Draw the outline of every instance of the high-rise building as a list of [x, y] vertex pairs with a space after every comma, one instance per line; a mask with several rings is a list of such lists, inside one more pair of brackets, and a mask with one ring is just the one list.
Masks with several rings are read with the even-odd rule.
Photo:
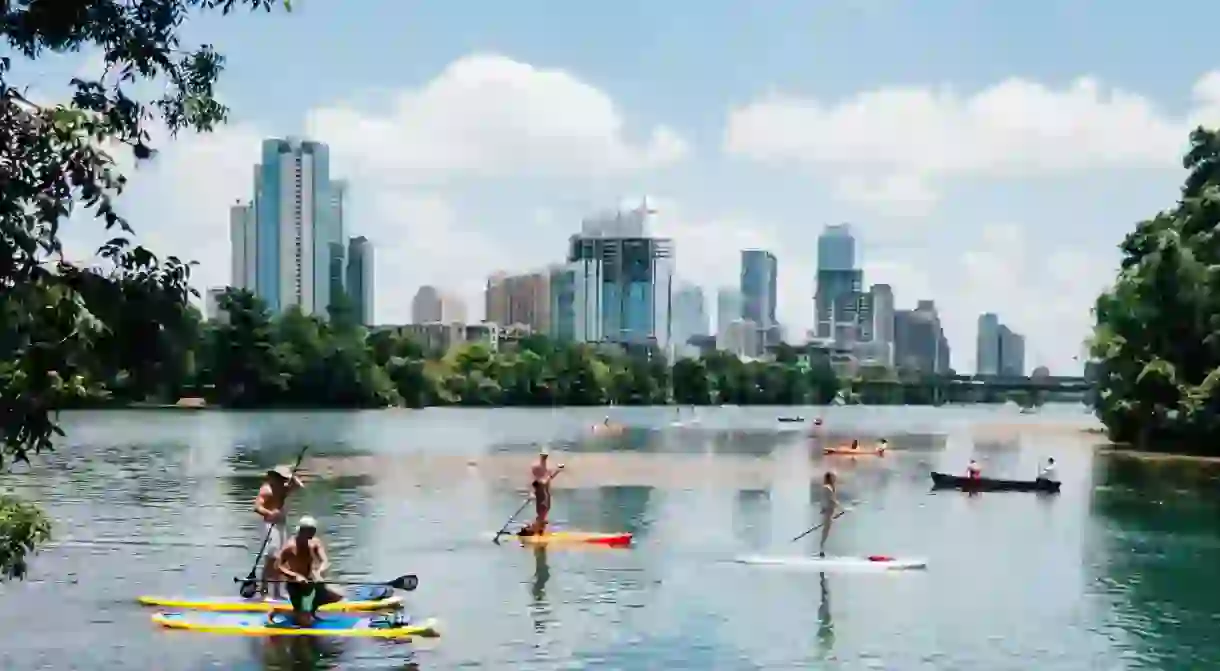
[[631, 346], [653, 345], [663, 350], [669, 349], [671, 336], [671, 298], [674, 250], [671, 239], [651, 237], [646, 229], [647, 217], [653, 212], [645, 203], [634, 210], [589, 218], [583, 221], [581, 233], [570, 237], [566, 268], [573, 275], [560, 283], [566, 288], [579, 293], [565, 306], [573, 311], [571, 322], [573, 340], [585, 342], [608, 342]]
[[[771, 252], [762, 250], [743, 250], [741, 253], [740, 288], [743, 304], [741, 317], [757, 325], [760, 330], [758, 341], [760, 348], [777, 344], [778, 326], [776, 315], [777, 285], [777, 259]], [[756, 357], [762, 351], [752, 354]]]
[[871, 338], [874, 352], [877, 356], [878, 362], [886, 366], [894, 366], [894, 329], [895, 313], [894, 294], [891, 286], [886, 284], [871, 285], [869, 292], [869, 302], [871, 306], [872, 320]]
[[442, 300], [440, 291], [435, 287], [425, 284], [418, 289], [412, 301], [412, 324], [422, 324], [440, 322], [442, 314]]
[[717, 307], [716, 330], [717, 342], [722, 344], [728, 336], [732, 324], [742, 318], [743, 300], [739, 290], [725, 287], [719, 290], [717, 294]]
[[347, 262], [344, 281], [335, 288], [345, 293], [354, 318], [360, 324], [371, 326], [374, 322], [374, 259], [372, 243], [362, 235], [350, 239], [346, 255]]
[[251, 203], [237, 203], [230, 207], [230, 234], [231, 256], [230, 287], [254, 291], [256, 282], [256, 267], [257, 256], [256, 235], [257, 229], [254, 223], [254, 209]]
[[207, 290], [205, 298], [205, 308], [204, 315], [207, 320], [225, 322], [228, 317], [220, 307], [220, 299], [226, 290], [226, 287], [214, 287]]
[[899, 310], [895, 312], [894, 328], [895, 332], [895, 364], [904, 369], [929, 374], [946, 374], [950, 369], [951, 351], [943, 330], [934, 302], [929, 300], [920, 300], [914, 310]]
[[[362, 302], [366, 291], [372, 297], [372, 244], [363, 236], [356, 238], [348, 238], [345, 215], [345, 201], [347, 193], [347, 182], [342, 180], [332, 180], [329, 192], [329, 201], [332, 231], [338, 233], [328, 244], [328, 282], [329, 300], [332, 304], [337, 296], [344, 295], [352, 305]], [[361, 261], [356, 264], [360, 268], [368, 267], [368, 282], [354, 288], [348, 285], [349, 279], [353, 278], [349, 269], [352, 262], [350, 254], [357, 240], [361, 241], [359, 245], [362, 252], [367, 250], [369, 256], [368, 263]], [[371, 320], [371, 297], [367, 304]], [[370, 325], [372, 321], [360, 321]]]
[[345, 248], [342, 213], [342, 185], [335, 187], [329, 176], [329, 151], [325, 144], [291, 138], [263, 140], [262, 160], [255, 170], [252, 216], [230, 210], [231, 240], [239, 238], [244, 242], [233, 249], [234, 265], [246, 267], [239, 279], [275, 312], [296, 305], [307, 314], [326, 316], [332, 293], [333, 257]]
[[1024, 376], [1025, 366], [1025, 338], [1001, 322], [996, 314], [986, 313], [979, 317], [978, 322], [976, 361], [976, 374], [985, 375]]
[[673, 293], [672, 306], [672, 332], [676, 350], [683, 354], [693, 351], [688, 343], [691, 337], [708, 335], [709, 326], [705, 306], [703, 289], [695, 285], [685, 284], [676, 289]]
[[976, 343], [976, 360], [975, 373], [982, 375], [996, 375], [999, 369], [1000, 323], [997, 315], [993, 313], [984, 313], [978, 317]]
[[550, 333], [552, 301], [551, 292], [551, 270], [540, 271], [516, 275], [498, 273], [489, 277], [485, 293], [485, 320], [502, 326], [525, 325], [534, 333]]
[[814, 299], [815, 307], [815, 336], [822, 340], [831, 340], [839, 347], [850, 347], [859, 342], [871, 340], [874, 327], [871, 295], [865, 291], [862, 271], [855, 267], [855, 240], [848, 225], [828, 225], [818, 239], [818, 264]]

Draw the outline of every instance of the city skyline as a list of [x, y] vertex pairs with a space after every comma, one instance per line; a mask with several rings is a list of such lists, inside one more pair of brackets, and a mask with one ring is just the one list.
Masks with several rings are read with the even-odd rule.
[[[1131, 17], [1086, 4], [1065, 11], [1059, 3], [1023, 3], [1014, 28], [1012, 13], [951, 3], [805, 3], [749, 8], [713, 0], [695, 16], [662, 2], [634, 11], [581, 12], [567, 7], [494, 7], [478, 12], [370, 0], [356, 9], [318, 5], [282, 18], [291, 29], [273, 35], [251, 17], [198, 25], [196, 38], [214, 44], [227, 58], [220, 96], [232, 107], [230, 124], [205, 137], [187, 133], [170, 142], [153, 128], [160, 154], [135, 172], [119, 203], [143, 242], [159, 254], [198, 260], [193, 283], [201, 289], [228, 282], [227, 205], [247, 197], [261, 138], [296, 134], [328, 143], [335, 172], [352, 180], [348, 227], [377, 243], [376, 285], [377, 322], [406, 322], [413, 290], [427, 282], [451, 288], [477, 311], [487, 275], [499, 268], [541, 268], [555, 256], [548, 240], [563, 239], [581, 216], [620, 197], [648, 192], [660, 211], [657, 228], [681, 249], [678, 275], [711, 291], [734, 283], [740, 249], [771, 249], [779, 258], [777, 312], [792, 337], [810, 328], [816, 233], [824, 223], [852, 222], [868, 251], [861, 263], [867, 282], [892, 285], [898, 309], [910, 309], [919, 296], [935, 299], [959, 369], [972, 369], [977, 317], [994, 310], [1027, 338], [1027, 367], [1046, 364], [1055, 372], [1076, 370], [1096, 293], [1114, 278], [1118, 244], [1134, 222], [1153, 215], [1176, 196], [1182, 177], [1180, 155], [1192, 125], [1220, 121], [1207, 36], [1184, 3], [1144, 18], [1138, 34]], [[1153, 70], [1122, 47], [1151, 27], [1178, 27]], [[101, 71], [97, 53], [40, 60], [38, 82]], [[868, 37], [879, 49], [834, 69], [808, 67], [835, 58]], [[105, 234], [68, 228], [70, 255], [87, 255]], [[629, 33], [651, 47], [648, 59], [622, 56], [621, 35]], [[334, 41], [338, 54], [302, 53], [291, 45]], [[388, 51], [374, 55], [356, 40], [385, 39]], [[393, 37], [402, 25], [419, 39]]]

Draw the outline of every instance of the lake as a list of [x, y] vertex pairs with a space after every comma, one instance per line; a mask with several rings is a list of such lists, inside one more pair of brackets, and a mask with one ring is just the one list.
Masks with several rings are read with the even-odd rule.
[[[0, 478], [0, 485], [42, 502], [56, 519], [56, 541], [32, 561], [30, 580], [0, 586], [0, 669], [624, 669], [1044, 669], [1203, 669], [1220, 665], [1220, 504], [1204, 491], [1217, 489], [1195, 466], [1146, 465], [1097, 454], [1098, 437], [1083, 431], [1096, 422], [1080, 406], [1064, 405], [1021, 416], [1013, 407], [887, 408], [737, 408], [447, 409], [290, 413], [123, 411], [68, 413], [63, 446]], [[422, 584], [408, 599], [409, 614], [440, 619], [442, 637], [405, 642], [246, 638], [157, 630], [134, 598], [147, 594], [235, 595], [234, 577], [248, 573], [262, 532], [250, 505], [266, 467], [291, 461], [305, 443], [307, 488], [291, 500], [292, 517], [314, 515], [331, 552], [332, 575], [387, 580], [404, 573], [418, 573]], [[542, 445], [568, 467], [555, 482], [554, 526], [637, 534], [629, 550], [532, 549], [488, 539], [522, 503], [528, 463]], [[817, 481], [829, 466], [840, 475], [841, 496], [856, 508], [836, 523], [827, 554], [927, 558], [927, 570], [886, 573], [801, 572], [734, 563], [735, 555], [816, 553], [817, 532], [794, 544], [789, 539], [816, 523]], [[929, 470], [961, 472], [972, 457], [992, 476], [1030, 479], [1046, 456], [1056, 457], [1062, 494], [930, 492]], [[777, 416], [823, 417], [832, 436], [888, 437], [892, 450], [881, 459], [824, 458], [811, 448], [811, 423], [777, 423]], [[608, 414], [627, 430], [599, 436], [589, 430]]]

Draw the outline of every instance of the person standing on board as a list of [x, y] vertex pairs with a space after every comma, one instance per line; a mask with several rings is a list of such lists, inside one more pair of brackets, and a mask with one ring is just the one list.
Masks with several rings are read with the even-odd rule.
[[323, 542], [316, 537], [317, 523], [311, 516], [303, 516], [298, 523], [295, 537], [278, 551], [274, 558], [277, 571], [287, 580], [286, 587], [293, 610], [293, 618], [296, 625], [302, 627], [312, 627], [318, 607], [343, 600], [343, 595], [324, 583], [324, 573], [329, 567], [329, 560]]
[[[280, 465], [268, 471], [254, 501], [254, 510], [263, 519], [262, 537], [274, 548], [278, 549], [284, 546], [288, 539], [286, 528], [287, 511], [286, 502], [289, 493], [304, 486], [291, 467], [284, 465]], [[260, 594], [266, 599], [269, 595], [269, 580], [275, 578], [275, 552], [267, 552], [260, 587]], [[275, 595], [281, 599], [283, 591], [276, 582]]]
[[978, 464], [974, 459], [972, 458], [967, 467], [967, 476], [972, 480], [979, 480], [981, 477], [981, 469]]
[[821, 492], [821, 506], [822, 524], [819, 551], [819, 557], [825, 557], [825, 546], [833, 524], [836, 514], [842, 510], [842, 506], [837, 497], [837, 478], [833, 472], [827, 471], [824, 476]]
[[559, 469], [551, 470], [548, 465], [548, 450], [544, 447], [540, 450], [538, 460], [531, 468], [531, 489], [535, 504], [536, 516], [535, 520], [520, 531], [519, 535], [524, 536], [545, 534], [551, 502], [551, 480]]
[[883, 456], [888, 448], [888, 441], [885, 439], [880, 439], [876, 447], [876, 450], [879, 455]]

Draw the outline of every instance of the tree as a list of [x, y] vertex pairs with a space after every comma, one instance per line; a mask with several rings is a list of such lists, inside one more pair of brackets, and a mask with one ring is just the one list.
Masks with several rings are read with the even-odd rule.
[[1141, 223], [1121, 242], [1122, 266], [1113, 286], [1098, 298], [1094, 310], [1096, 322], [1089, 345], [1098, 388], [1092, 402], [1112, 441], [1138, 444], [1141, 449], [1181, 449], [1219, 453], [1215, 439], [1220, 431], [1220, 135], [1200, 128], [1192, 132], [1183, 165], [1189, 171], [1177, 206]]
[[[207, 132], [226, 119], [227, 109], [214, 98], [214, 86], [224, 61], [209, 45], [184, 50], [178, 34], [187, 18], [202, 11], [229, 13], [240, 5], [270, 11], [273, 0], [31, 0], [0, 5], [0, 29], [13, 55], [0, 56], [0, 175], [5, 186], [0, 194], [0, 441], [0, 457], [26, 461], [31, 453], [51, 448], [53, 436], [62, 435], [53, 412], [101, 392], [98, 371], [125, 370], [147, 384], [147, 371], [168, 364], [160, 347], [146, 354], [150, 360], [135, 366], [115, 343], [94, 349], [106, 333], [134, 332], [162, 343], [160, 332], [153, 333], [159, 313], [143, 314], [122, 309], [125, 300], [147, 301], [158, 310], [181, 314], [193, 292], [189, 286], [189, 265], [172, 258], [162, 261], [129, 241], [133, 232], [111, 202], [126, 184], [113, 159], [113, 152], [129, 150], [137, 162], [151, 158], [150, 125], [159, 120], [172, 135], [185, 128]], [[74, 91], [68, 104], [46, 104], [32, 99], [12, 82], [18, 56], [33, 62], [48, 53], [73, 52], [95, 47], [102, 52], [110, 80], [71, 79]], [[60, 227], [72, 215], [91, 215], [116, 235], [97, 255], [110, 272], [92, 273], [64, 260]], [[7, 576], [24, 564], [25, 554], [50, 533], [42, 514], [10, 497], [0, 500], [0, 519], [28, 519], [22, 529], [47, 530], [24, 535], [0, 524], [0, 557]], [[153, 78], [164, 82], [164, 95], [148, 101], [131, 98], [125, 87]]]

